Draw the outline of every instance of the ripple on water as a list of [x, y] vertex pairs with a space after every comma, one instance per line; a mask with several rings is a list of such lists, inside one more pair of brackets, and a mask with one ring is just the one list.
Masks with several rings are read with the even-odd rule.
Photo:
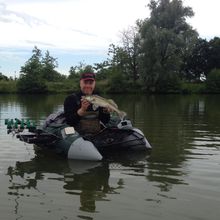
[[[144, 132], [153, 147], [152, 153], [149, 157], [132, 161], [128, 157], [124, 160], [105, 161], [85, 172], [80, 164], [80, 170], [74, 163], [70, 166], [69, 162], [55, 158], [41, 157], [34, 153], [32, 145], [26, 145], [10, 135], [7, 136], [3, 118], [19, 117], [38, 118], [38, 121], [43, 122], [45, 115], [60, 108], [63, 101], [63, 97], [58, 104], [57, 99], [52, 96], [46, 98], [42, 96], [36, 100], [25, 96], [21, 100], [16, 98], [0, 100], [0, 184], [0, 210], [2, 219], [37, 219], [64, 219], [135, 219], [152, 219], [156, 220], [163, 219], [204, 219], [217, 220], [220, 213], [219, 205], [220, 201], [220, 133], [218, 116], [219, 108], [218, 102], [219, 98], [210, 107], [210, 99], [204, 100], [204, 96], [200, 97], [183, 96], [158, 96], [148, 100], [144, 95], [140, 101], [135, 98], [134, 103], [129, 99], [123, 96], [123, 100], [127, 102], [126, 107], [131, 108], [138, 105], [139, 109], [135, 112], [133, 123]], [[202, 98], [204, 108], [197, 109], [198, 101], [200, 107]]]

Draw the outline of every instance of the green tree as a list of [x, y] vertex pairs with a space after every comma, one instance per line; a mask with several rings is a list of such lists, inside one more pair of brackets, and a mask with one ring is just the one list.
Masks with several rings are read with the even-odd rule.
[[75, 79], [76, 75], [77, 77], [76, 67], [72, 66], [71, 65], [69, 72], [68, 79]]
[[209, 59], [210, 70], [215, 69], [220, 69], [220, 61], [219, 63], [220, 59], [220, 39], [219, 37], [215, 37], [209, 41], [210, 54]]
[[220, 61], [219, 63], [220, 57], [220, 38], [216, 37], [209, 41], [200, 38], [196, 43], [192, 52], [192, 53], [187, 56], [185, 60], [184, 64], [182, 68], [183, 77], [188, 80], [193, 80], [200, 81], [200, 79], [203, 75], [203, 77], [207, 77], [209, 73], [210, 73], [212, 69], [219, 69], [220, 67]]
[[25, 64], [24, 66], [21, 66], [20, 74], [21, 72], [21, 74], [30, 76], [31, 75], [36, 77], [40, 77], [42, 74], [42, 62], [41, 64], [42, 54], [40, 49], [39, 49], [35, 46], [33, 50], [32, 51], [33, 54], [32, 55]]
[[45, 93], [47, 90], [46, 83], [42, 76], [43, 70], [43, 66], [41, 62], [42, 58], [42, 54], [40, 49], [39, 49], [35, 46], [31, 53], [33, 53], [31, 57], [25, 64], [25, 65], [21, 67], [20, 74], [21, 72], [17, 85], [18, 91], [24, 93]]
[[136, 27], [130, 27], [126, 30], [123, 31], [121, 36], [122, 46], [123, 49], [121, 50], [122, 52], [121, 61], [124, 65], [124, 72], [135, 82], [139, 77], [139, 69], [138, 64], [140, 48], [140, 39], [138, 31], [138, 26], [134, 26]]
[[104, 80], [108, 79], [109, 71], [111, 66], [110, 65], [109, 61], [107, 60], [104, 61], [100, 63], [95, 63], [94, 65], [94, 69], [96, 72], [96, 76], [97, 80]]
[[200, 81], [200, 77], [202, 76], [206, 76], [210, 70], [210, 66], [209, 61], [210, 52], [209, 43], [205, 40], [200, 38], [196, 43], [192, 52], [192, 53], [185, 57], [185, 62], [183, 63], [182, 70], [182, 77], [187, 80], [192, 81], [192, 80], [196, 81]]
[[40, 76], [36, 75], [37, 76], [31, 75], [21, 75], [18, 81], [17, 86], [18, 92], [25, 93], [45, 93], [47, 92], [47, 88], [46, 83]]
[[46, 51], [45, 55], [43, 58], [41, 50], [39, 49], [35, 46], [33, 50], [32, 51], [32, 55], [25, 64], [25, 65], [21, 67], [20, 74], [21, 72], [18, 82], [17, 86], [19, 92], [40, 93], [44, 93], [47, 92], [47, 84], [50, 82], [58, 82], [62, 81], [66, 79], [66, 77], [55, 70], [55, 68], [59, 66], [58, 65], [57, 58], [52, 57], [49, 52], [50, 51]]
[[208, 92], [216, 93], [220, 93], [220, 69], [214, 69], [208, 74], [206, 82], [206, 87]]
[[49, 51], [47, 50], [44, 57], [42, 57], [41, 66], [42, 64], [42, 77], [47, 81], [58, 81], [62, 78], [60, 73], [59, 73], [54, 69], [58, 67], [58, 65], [57, 58], [51, 57]]
[[175, 88], [179, 82], [179, 75], [184, 56], [192, 50], [192, 46], [197, 38], [197, 32], [186, 22], [186, 18], [194, 16], [191, 7], [184, 7], [181, 0], [157, 0], [159, 1], [151, 0], [150, 4], [148, 5], [151, 11], [150, 18], [138, 23], [139, 27], [141, 47], [140, 59], [141, 65], [141, 76], [145, 83], [147, 90], [154, 91], [160, 91], [167, 87], [167, 89], [173, 86]]
[[79, 64], [75, 66], [71, 66], [69, 72], [68, 79], [74, 79], [76, 78], [78, 80], [81, 74], [85, 72], [93, 72], [94, 70], [94, 68], [90, 65], [88, 65], [82, 62], [79, 63]]
[[[127, 75], [129, 77], [127, 74], [128, 63], [127, 62], [127, 55], [125, 49], [123, 47], [114, 45], [115, 44], [112, 44], [109, 46], [108, 55], [112, 58], [108, 59], [108, 63], [110, 64], [110, 69], [114, 69], [113, 73], [114, 72], [118, 73], [120, 75]], [[112, 73], [112, 70], [111, 71]]]
[[0, 81], [3, 80], [8, 81], [10, 79], [8, 77], [4, 75], [0, 72]]

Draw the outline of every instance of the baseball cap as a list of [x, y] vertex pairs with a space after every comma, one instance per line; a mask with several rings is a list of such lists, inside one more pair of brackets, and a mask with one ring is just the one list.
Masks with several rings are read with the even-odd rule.
[[81, 80], [85, 80], [83, 81], [90, 80], [95, 81], [95, 74], [90, 72], [88, 73], [82, 73], [80, 79]]

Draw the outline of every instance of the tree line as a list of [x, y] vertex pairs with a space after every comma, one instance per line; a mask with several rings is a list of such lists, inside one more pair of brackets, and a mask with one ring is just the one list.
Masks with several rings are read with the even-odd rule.
[[[111, 44], [108, 51], [108, 59], [101, 63], [96, 63], [92, 65], [88, 65], [81, 63], [76, 66], [71, 66], [69, 72], [68, 76], [62, 74], [55, 70], [58, 66], [57, 59], [52, 57], [48, 50], [43, 57], [41, 50], [36, 47], [33, 49], [31, 58], [21, 67], [20, 74], [17, 84], [17, 88], [19, 92], [46, 92], [52, 87], [59, 90], [59, 86], [65, 87], [66, 90], [77, 89], [78, 82], [81, 72], [88, 71], [95, 71], [97, 78], [97, 82], [100, 88], [107, 92], [115, 93], [128, 92], [171, 93], [190, 92], [189, 85], [199, 85], [199, 92], [212, 92], [216, 93], [220, 92], [220, 38], [218, 37], [208, 40], [200, 38], [196, 30], [185, 20], [194, 16], [193, 8], [183, 6], [182, 0], [151, 0], [148, 6], [150, 10], [150, 16], [142, 20], [137, 20], [135, 25], [121, 32], [121, 42], [119, 45]], [[4, 75], [0, 74], [0, 80], [6, 80]]]

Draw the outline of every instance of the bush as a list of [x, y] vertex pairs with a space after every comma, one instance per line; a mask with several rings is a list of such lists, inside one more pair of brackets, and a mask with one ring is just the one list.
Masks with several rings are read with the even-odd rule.
[[43, 93], [47, 93], [48, 90], [46, 84], [45, 80], [44, 80], [39, 77], [34, 77], [31, 75], [23, 75], [18, 81], [17, 86], [18, 92], [23, 93], [29, 93], [33, 94], [36, 93], [38, 94]]
[[208, 74], [206, 82], [206, 86], [207, 92], [216, 93], [220, 93], [220, 69], [214, 69]]
[[79, 90], [79, 83], [75, 83], [71, 80], [66, 80], [62, 82], [47, 82], [46, 84], [48, 89], [48, 93], [68, 93], [75, 92]]
[[205, 83], [201, 82], [200, 83], [196, 83], [188, 82], [189, 83], [183, 82], [181, 86], [181, 93], [186, 94], [196, 94], [205, 93]]
[[167, 93], [179, 93], [180, 91], [181, 86], [181, 82], [178, 76], [176, 75], [168, 75], [167, 77], [160, 79], [159, 83], [157, 85], [157, 90], [158, 92]]
[[160, 93], [167, 94], [180, 93], [181, 89], [181, 82], [178, 76], [174, 74], [159, 74], [159, 76], [157, 80], [155, 82], [148, 85], [147, 82], [145, 88], [146, 92], [153, 93]]
[[121, 73], [113, 73], [109, 81], [109, 85], [108, 92], [111, 93], [121, 93], [126, 91], [127, 90], [127, 86], [126, 83], [127, 83], [124, 77]]
[[0, 82], [0, 93], [16, 93], [16, 81], [12, 80], [9, 81], [7, 80], [8, 81], [2, 80]]

